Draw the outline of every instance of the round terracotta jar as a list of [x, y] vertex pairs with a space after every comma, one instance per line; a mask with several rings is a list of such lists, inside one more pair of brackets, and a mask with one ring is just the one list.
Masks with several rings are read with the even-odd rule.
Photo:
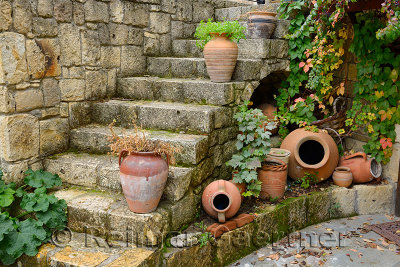
[[258, 172], [258, 179], [262, 182], [261, 187], [260, 198], [262, 199], [275, 198], [279, 198], [283, 197], [286, 189], [287, 181], [287, 165], [283, 161], [276, 159], [269, 158], [262, 164], [262, 168]]
[[291, 178], [297, 180], [302, 178], [306, 173], [315, 174], [320, 182], [329, 178], [338, 164], [339, 160], [339, 155], [337, 145], [331, 136], [327, 133], [322, 131], [314, 132], [303, 129], [298, 129], [291, 132], [282, 142], [281, 148], [289, 150], [291, 153], [289, 161], [289, 169], [288, 173]]
[[121, 185], [130, 210], [136, 213], [149, 213], [153, 211], [157, 208], [165, 186], [168, 176], [168, 162], [159, 155], [151, 152], [129, 152], [125, 150], [120, 152], [119, 160]]
[[238, 188], [232, 183], [228, 181], [222, 180], [218, 180], [211, 183], [207, 186], [203, 192], [202, 197], [202, 203], [203, 207], [207, 214], [216, 219], [221, 223], [223, 223], [228, 219], [236, 215], [241, 205], [241, 196]]
[[368, 157], [366, 153], [362, 152], [358, 152], [351, 155], [345, 156], [340, 159], [339, 166], [343, 167], [347, 167], [351, 170], [353, 177], [353, 183], [366, 183], [371, 181], [376, 178], [380, 177], [382, 173], [382, 167], [380, 163], [379, 163], [373, 158]]
[[258, 11], [252, 11], [254, 12], [249, 12], [248, 25], [248, 34], [250, 39], [269, 39], [272, 35], [275, 30], [276, 26], [276, 13], [272, 12]]
[[212, 82], [228, 82], [230, 81], [235, 68], [238, 56], [238, 47], [236, 43], [232, 41], [228, 38], [227, 33], [210, 33], [212, 39], [205, 45], [204, 50], [204, 55], [207, 71], [209, 75]]
[[348, 187], [352, 184], [353, 180], [353, 176], [351, 172], [350, 168], [346, 167], [337, 167], [334, 172], [332, 176], [333, 180], [335, 185], [337, 185], [341, 187]]

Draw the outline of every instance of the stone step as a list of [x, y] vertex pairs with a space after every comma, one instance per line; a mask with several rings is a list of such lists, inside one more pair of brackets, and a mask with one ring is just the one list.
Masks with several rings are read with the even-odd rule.
[[183, 225], [192, 221], [196, 214], [196, 207], [201, 198], [191, 193], [187, 193], [184, 198], [175, 204], [165, 201], [161, 201], [157, 209], [153, 212], [145, 214], [139, 214], [130, 211], [123, 194], [119, 194], [112, 191], [102, 191], [78, 187], [72, 187], [61, 190], [55, 192], [54, 195], [61, 199], [65, 199], [68, 207], [68, 227], [73, 231], [89, 234], [100, 237], [104, 237], [109, 240], [125, 241], [126, 243], [147, 246], [155, 246], [163, 243], [163, 239], [170, 230], [177, 230]]
[[[154, 76], [169, 78], [171, 77], [178, 78], [209, 78], [206, 67], [204, 58], [185, 58], [163, 57], [147, 57], [148, 69], [148, 74]], [[244, 81], [259, 80], [264, 77], [261, 72], [264, 65], [264, 61], [260, 59], [238, 59], [235, 70], [232, 77], [232, 81]]]
[[[208, 153], [208, 146], [209, 140], [207, 136], [200, 135], [182, 134], [174, 133], [163, 131], [145, 131], [146, 136], [152, 141], [164, 141], [174, 145], [182, 147], [182, 152], [175, 155], [177, 164], [192, 165], [196, 165], [206, 157]], [[71, 130], [70, 141], [70, 147], [79, 151], [93, 153], [106, 153], [110, 151], [108, 138], [111, 137], [111, 133], [108, 127], [94, 124]], [[128, 134], [134, 134], [134, 130], [132, 130], [115, 127], [114, 131], [117, 135]]]
[[[110, 189], [122, 193], [119, 172], [118, 158], [110, 155], [100, 155], [81, 153], [68, 153], [66, 154], [54, 155], [44, 160], [44, 167], [47, 171], [58, 174], [64, 183], [81, 186], [104, 189]], [[175, 203], [181, 199], [189, 189], [192, 179], [203, 179], [203, 177], [194, 177], [202, 173], [195, 171], [195, 168], [181, 167], [170, 166], [167, 183], [162, 198]]]
[[[288, 41], [279, 39], [241, 39], [238, 45], [239, 51], [239, 58], [248, 59], [283, 59], [288, 58]], [[172, 47], [174, 55], [180, 57], [197, 57], [202, 58], [203, 54], [202, 50], [196, 46], [196, 40], [173, 40]]]
[[266, 0], [267, 3], [263, 5], [240, 6], [235, 7], [231, 7], [216, 9], [215, 12], [215, 17], [217, 21], [221, 21], [228, 20], [226, 21], [241, 20], [247, 20], [247, 13], [253, 11], [262, 10], [260, 11], [276, 12], [278, 8], [280, 5], [280, 3], [270, 3]]
[[132, 121], [135, 120], [137, 124], [144, 128], [162, 130], [204, 133], [209, 133], [216, 129], [230, 126], [232, 119], [231, 109], [227, 108], [207, 105], [185, 104], [181, 103], [144, 101], [109, 100], [111, 101], [95, 103], [92, 106], [92, 121], [101, 124], [109, 124], [116, 119], [116, 126], [120, 126], [128, 128], [132, 127]]
[[209, 80], [201, 79], [171, 79], [155, 77], [130, 77], [128, 78], [121, 78], [117, 79], [117, 96], [127, 99], [165, 101], [202, 104], [221, 105], [228, 105], [234, 103], [237, 95], [245, 89], [245, 82], [218, 83], [214, 83]]

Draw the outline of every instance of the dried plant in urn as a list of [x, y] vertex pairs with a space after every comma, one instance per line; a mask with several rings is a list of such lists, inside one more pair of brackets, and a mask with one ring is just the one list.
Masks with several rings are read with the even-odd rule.
[[168, 175], [169, 163], [175, 164], [174, 154], [181, 152], [181, 148], [162, 141], [153, 141], [147, 138], [144, 130], [133, 121], [134, 132], [130, 134], [117, 135], [114, 130], [114, 122], [109, 126], [112, 136], [109, 138], [111, 153], [119, 156], [120, 176], [122, 188], [129, 207], [132, 212], [141, 213], [148, 213], [154, 211], [157, 207], [163, 192]]

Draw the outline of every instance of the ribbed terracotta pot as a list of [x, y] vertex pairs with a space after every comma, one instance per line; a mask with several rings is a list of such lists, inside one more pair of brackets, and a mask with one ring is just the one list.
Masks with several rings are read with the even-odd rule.
[[351, 170], [353, 177], [353, 183], [366, 183], [371, 181], [376, 178], [380, 177], [382, 173], [382, 168], [381, 164], [374, 159], [368, 157], [366, 153], [362, 152], [358, 152], [351, 155], [342, 157], [340, 160], [339, 166], [343, 167], [347, 167]]
[[352, 184], [353, 180], [353, 177], [350, 168], [346, 167], [337, 167], [334, 172], [332, 176], [332, 178], [334, 182], [334, 184], [339, 186], [342, 187], [348, 187]]
[[168, 162], [159, 155], [151, 152], [129, 152], [124, 150], [121, 151], [119, 156], [120, 176], [122, 188], [130, 210], [136, 213], [148, 213], [153, 211], [157, 208], [165, 186], [168, 176]]
[[302, 178], [306, 173], [315, 174], [319, 182], [327, 179], [331, 176], [339, 161], [339, 155], [337, 145], [331, 136], [327, 133], [323, 131], [313, 132], [302, 129], [298, 129], [291, 132], [283, 141], [280, 148], [289, 150], [291, 153], [289, 161], [289, 169], [288, 173], [291, 178], [297, 180]]
[[263, 163], [261, 168], [258, 173], [258, 179], [262, 182], [261, 187], [260, 198], [262, 199], [275, 198], [279, 198], [283, 197], [286, 189], [287, 181], [287, 165], [282, 160], [269, 158]]
[[209, 184], [205, 189], [202, 196], [202, 203], [203, 207], [207, 214], [216, 219], [220, 222], [223, 223], [228, 219], [234, 216], [238, 211], [241, 205], [241, 196], [238, 188], [232, 183], [228, 181], [222, 180], [218, 180]]
[[216, 82], [228, 82], [230, 81], [236, 65], [238, 54], [238, 47], [236, 43], [232, 41], [228, 38], [226, 33], [210, 33], [213, 39], [206, 44], [204, 48], [204, 56], [208, 74], [209, 74], [211, 81]]
[[272, 35], [275, 30], [276, 26], [276, 13], [271, 12], [259, 11], [252, 11], [254, 12], [249, 12], [248, 23], [248, 34], [250, 39], [269, 39]]

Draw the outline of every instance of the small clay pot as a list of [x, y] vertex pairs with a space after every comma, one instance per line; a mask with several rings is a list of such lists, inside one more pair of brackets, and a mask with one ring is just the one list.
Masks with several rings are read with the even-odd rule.
[[272, 35], [275, 30], [276, 26], [276, 13], [272, 12], [258, 11], [252, 11], [254, 12], [249, 12], [248, 25], [248, 30], [249, 38], [252, 39], [269, 39]]
[[236, 215], [241, 205], [241, 196], [238, 188], [232, 183], [228, 181], [222, 180], [218, 180], [209, 184], [205, 189], [202, 196], [202, 203], [203, 207], [207, 214], [216, 219], [221, 223], [224, 223], [228, 219]]
[[350, 168], [346, 167], [337, 167], [334, 172], [332, 176], [333, 180], [335, 184], [341, 187], [348, 187], [352, 184], [353, 178]]
[[269, 153], [268, 154], [267, 158], [271, 158], [280, 160], [289, 165], [289, 161], [291, 153], [289, 150], [277, 148], [271, 148]]
[[262, 199], [275, 198], [279, 198], [283, 197], [286, 188], [287, 180], [287, 165], [283, 161], [276, 159], [266, 159], [258, 173], [258, 179], [262, 182], [261, 187], [260, 198]]

